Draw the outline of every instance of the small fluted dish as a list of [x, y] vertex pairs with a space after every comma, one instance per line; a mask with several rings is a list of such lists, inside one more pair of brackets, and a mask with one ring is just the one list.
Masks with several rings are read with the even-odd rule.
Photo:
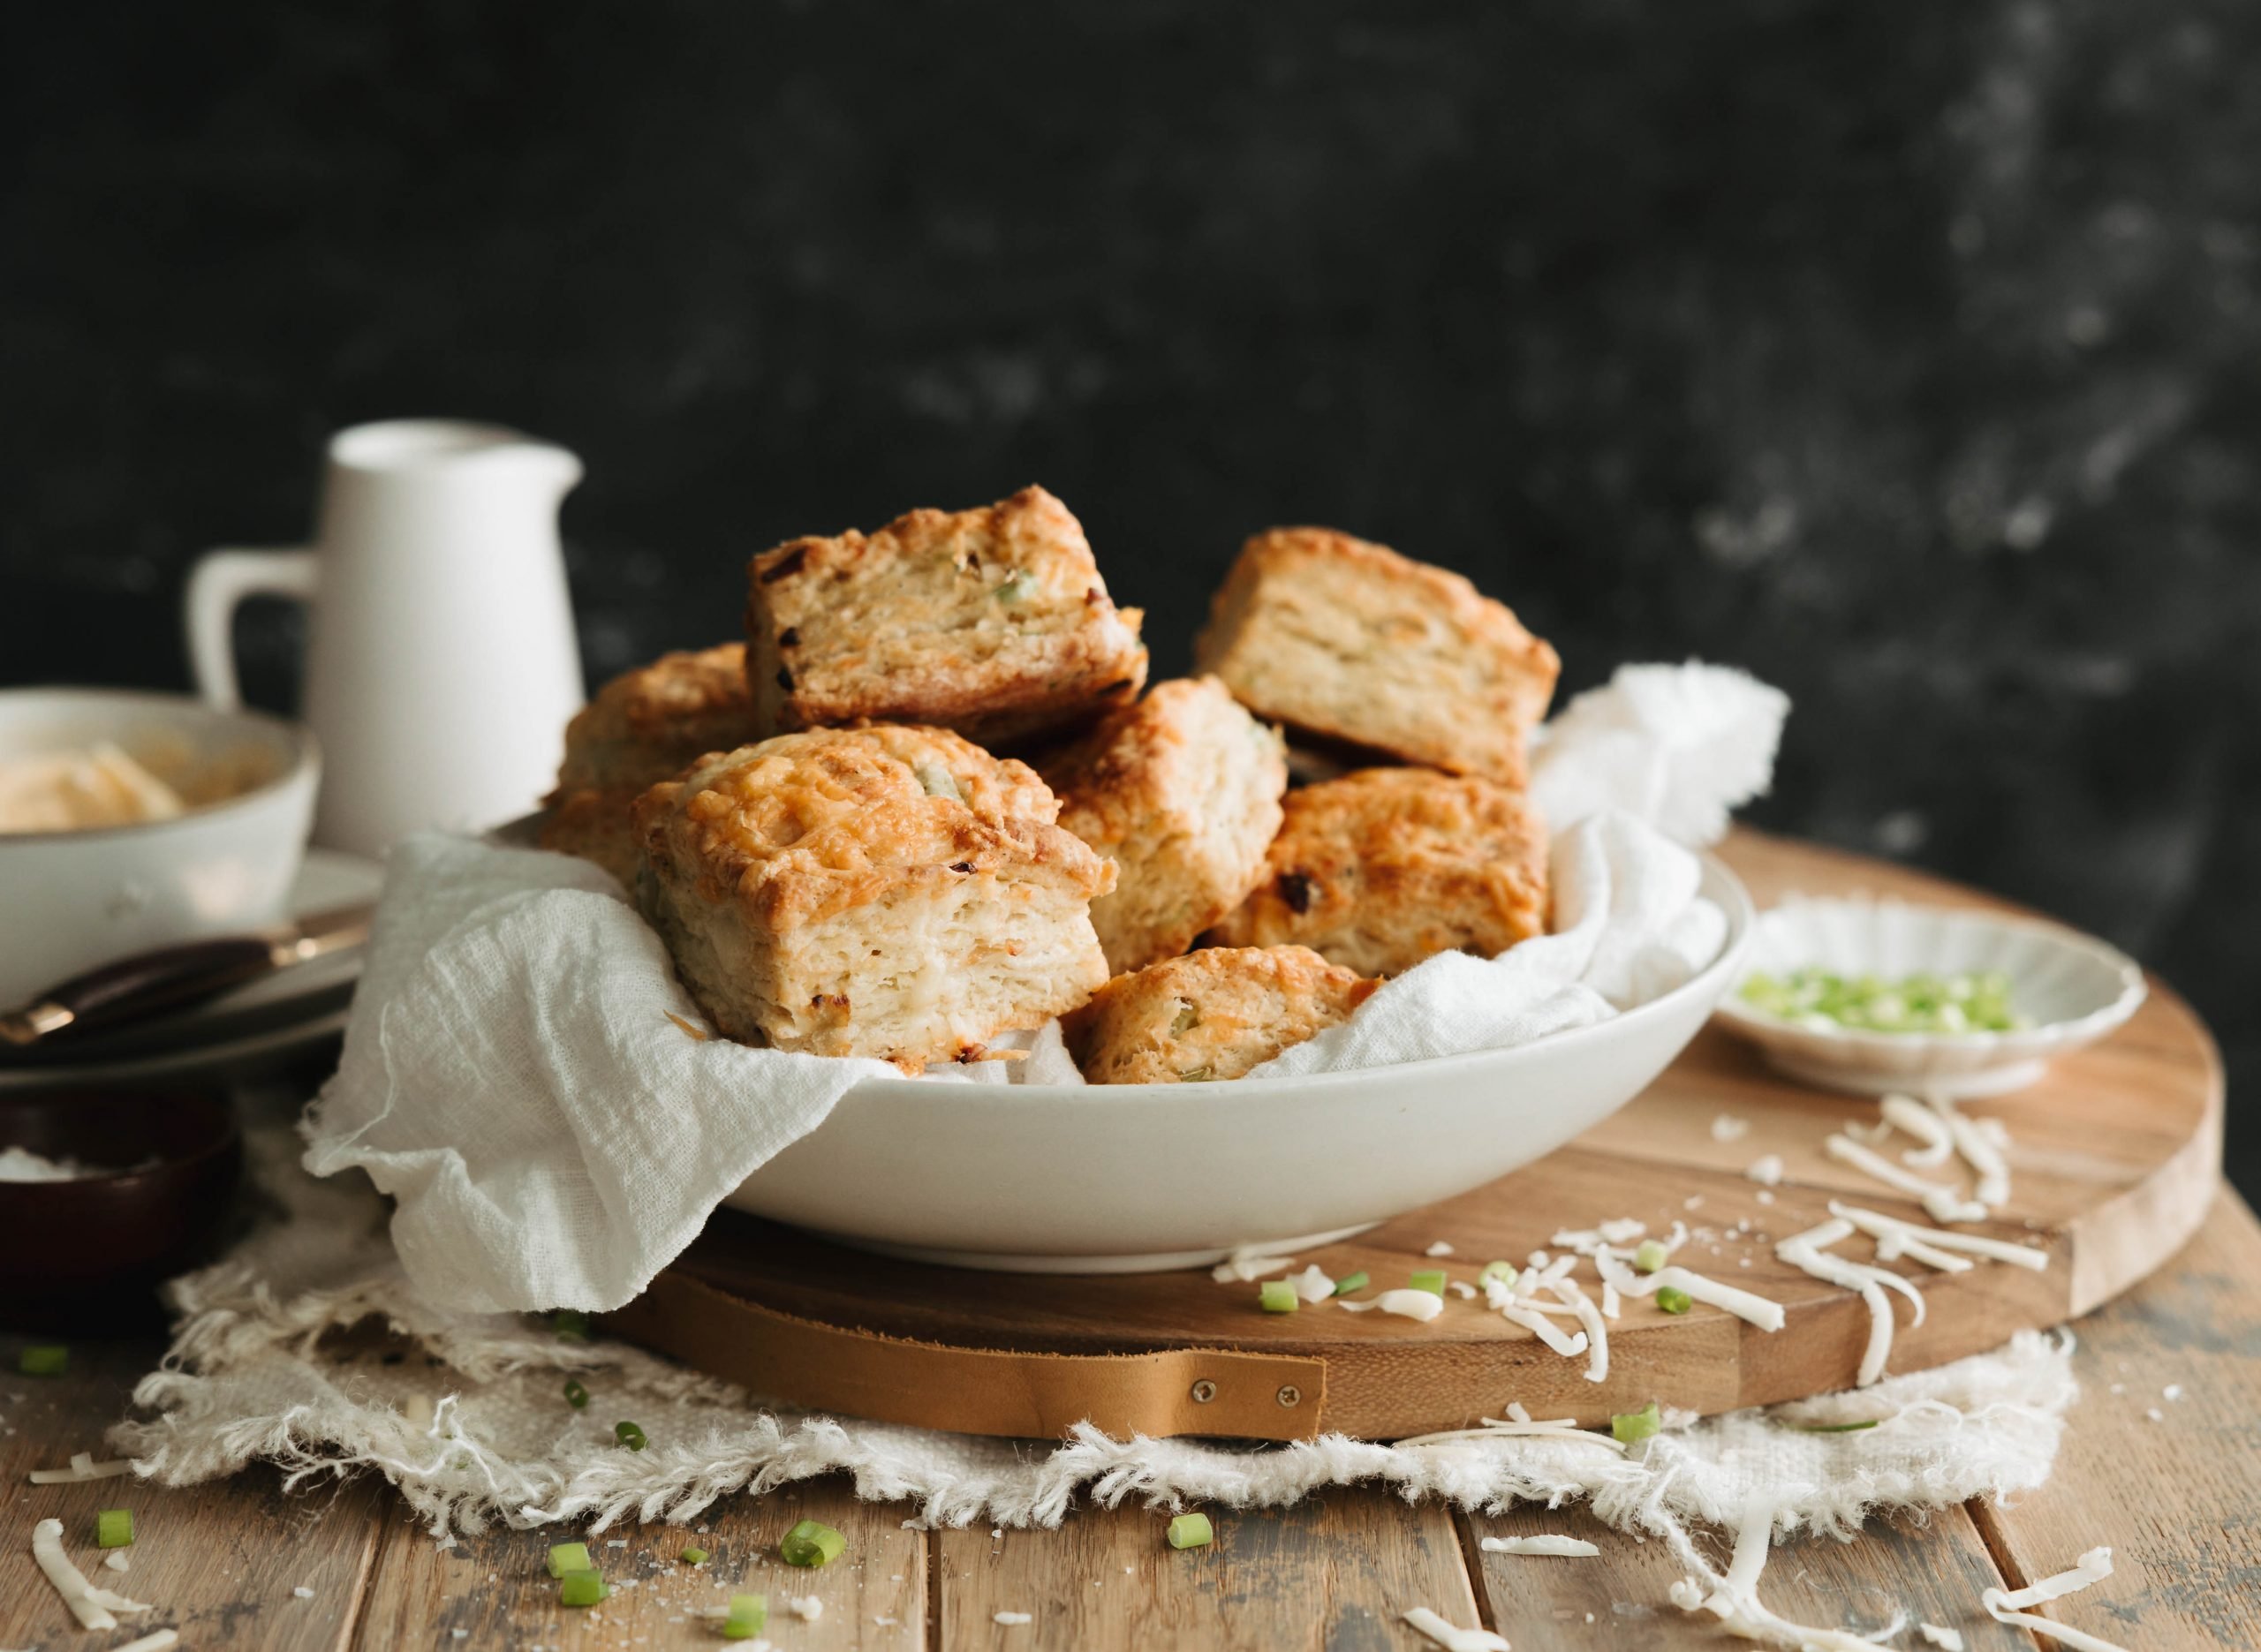
[[2011, 1008], [2024, 1024], [2012, 1030], [1957, 1032], [1888, 1032], [1847, 1027], [1817, 1017], [1792, 1021], [1760, 1009], [1733, 991], [1716, 1012], [1726, 1028], [1753, 1041], [1771, 1065], [1800, 1081], [1864, 1095], [1903, 1091], [1951, 1098], [1997, 1095], [2024, 1087], [2040, 1077], [2049, 1061], [2097, 1042], [2127, 1022], [2146, 996], [2143, 971], [2131, 959], [2099, 939], [2049, 922], [1884, 900], [1795, 898], [1759, 915], [1744, 973], [1783, 977], [1804, 968], [1894, 982], [1921, 972], [1944, 977], [2000, 972], [2009, 979]]

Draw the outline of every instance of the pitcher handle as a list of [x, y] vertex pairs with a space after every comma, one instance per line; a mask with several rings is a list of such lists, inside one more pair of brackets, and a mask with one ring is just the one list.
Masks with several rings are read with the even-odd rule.
[[209, 704], [224, 710], [240, 709], [241, 699], [232, 643], [232, 621], [235, 609], [246, 596], [271, 593], [310, 601], [318, 587], [317, 553], [308, 548], [246, 549], [224, 548], [208, 552], [193, 565], [185, 591], [185, 616], [191, 665], [198, 693]]

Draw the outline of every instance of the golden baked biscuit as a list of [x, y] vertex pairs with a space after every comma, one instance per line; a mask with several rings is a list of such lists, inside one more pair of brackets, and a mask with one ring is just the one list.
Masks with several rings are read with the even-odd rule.
[[629, 811], [641, 788], [634, 787], [596, 788], [589, 786], [553, 796], [540, 819], [535, 835], [541, 849], [577, 856], [601, 866], [632, 891], [642, 860], [641, 847]]
[[743, 745], [760, 733], [745, 675], [745, 644], [732, 643], [698, 652], [676, 652], [611, 679], [569, 723], [565, 735], [565, 752], [553, 803], [575, 791], [594, 788], [641, 788], [677, 774], [699, 756]]
[[1137, 705], [1113, 712], [1080, 743], [1044, 764], [1045, 781], [1062, 799], [1060, 824], [1117, 864], [1117, 888], [1093, 904], [1092, 919], [1112, 971], [1124, 973], [1184, 951], [1199, 933], [1240, 903], [1261, 877], [1267, 847], [1280, 826], [1287, 771], [1278, 733], [1254, 720], [1214, 676], [1161, 683]]
[[915, 1072], [927, 1061], [973, 1059], [996, 1033], [1031, 1027], [1084, 1002], [1108, 973], [1089, 918], [1089, 901], [1114, 886], [1115, 868], [1052, 820], [1057, 803], [1033, 772], [938, 728], [881, 727], [795, 733], [701, 759], [681, 778], [650, 788], [631, 810], [646, 859], [639, 901], [671, 954], [680, 977], [718, 1030], [733, 1039], [818, 1054], [876, 1056]]
[[1108, 596], [1079, 523], [1059, 500], [1034, 486], [992, 506], [953, 513], [916, 509], [874, 532], [795, 539], [753, 557], [749, 571], [747, 676], [765, 728], [791, 730], [874, 720], [949, 728], [987, 745], [1070, 727], [1136, 697], [1148, 670], [1138, 609], [1117, 610]]
[[1232, 1079], [1347, 1017], [1378, 985], [1300, 946], [1211, 949], [1162, 961], [1134, 974], [1116, 976], [1062, 1023], [1069, 1050], [1091, 1083], [1174, 1082]]
[[1458, 949], [1489, 957], [1545, 931], [1548, 907], [1548, 834], [1524, 796], [1484, 780], [1418, 768], [1368, 769], [1289, 794], [1283, 826], [1268, 850], [1265, 879], [1242, 905], [1215, 926], [1209, 939], [1223, 947], [1303, 945], [1363, 975], [1395, 975], [1436, 952]]
[[1520, 786], [1527, 777], [1527, 736], [1545, 713], [1560, 669], [1554, 649], [1526, 630], [1506, 606], [1481, 595], [1464, 577], [1329, 529], [1274, 529], [1251, 539], [1213, 600], [1211, 620], [1195, 644], [1198, 666], [1216, 675], [1258, 715], [1299, 729], [1414, 763]]

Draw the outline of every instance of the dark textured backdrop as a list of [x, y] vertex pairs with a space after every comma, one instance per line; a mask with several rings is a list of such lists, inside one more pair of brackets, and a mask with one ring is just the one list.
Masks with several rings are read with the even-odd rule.
[[[2261, 688], [2261, 11], [2241, 0], [1380, 5], [647, 4], [601, 15], [545, 4], [49, 8], [5, 53], [0, 240], [0, 680], [185, 681], [174, 610], [185, 562], [207, 544], [287, 542], [303, 533], [323, 433], [376, 415], [452, 411], [513, 422], [573, 446], [590, 467], [563, 519], [592, 672], [733, 632], [740, 559], [773, 540], [1047, 483], [1083, 515], [1117, 594], [1146, 607], [1161, 671], [1180, 668], [1207, 592], [1245, 531], [1281, 520], [1334, 523], [1468, 571], [1560, 645], [1574, 689], [1625, 660], [1696, 655], [1747, 664], [1796, 698], [1778, 790], [1758, 820], [1971, 879], [2103, 932], [2168, 974], [2210, 1013], [2242, 1089], [2261, 1079], [2257, 955]], [[254, 688], [286, 698], [294, 624], [275, 609], [246, 618]]]

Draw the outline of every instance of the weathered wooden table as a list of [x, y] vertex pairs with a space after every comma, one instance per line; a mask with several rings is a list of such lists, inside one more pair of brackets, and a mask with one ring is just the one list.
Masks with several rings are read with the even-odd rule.
[[[0, 1648], [110, 1647], [169, 1624], [193, 1648], [669, 1648], [725, 1645], [713, 1622], [685, 1615], [739, 1588], [818, 1595], [826, 1610], [813, 1624], [774, 1615], [768, 1637], [780, 1652], [834, 1648], [1412, 1648], [1427, 1645], [1398, 1618], [1414, 1605], [1494, 1628], [1521, 1649], [1734, 1645], [1709, 1617], [1688, 1618], [1666, 1603], [1677, 1568], [1662, 1549], [1611, 1532], [1576, 1509], [1473, 1518], [1371, 1489], [1327, 1492], [1282, 1513], [1214, 1514], [1215, 1546], [1177, 1553], [1163, 1543], [1164, 1513], [1079, 1508], [1056, 1532], [907, 1531], [908, 1506], [859, 1504], [839, 1480], [717, 1504], [699, 1528], [630, 1528], [591, 1541], [609, 1576], [636, 1580], [594, 1611], [561, 1609], [544, 1558], [559, 1531], [499, 1534], [441, 1549], [374, 1477], [284, 1493], [272, 1470], [195, 1490], [169, 1491], [127, 1480], [33, 1488], [26, 1473], [94, 1450], [161, 1349], [145, 1340], [76, 1346], [67, 1379], [0, 1377], [0, 1483], [12, 1488], [14, 1520], [0, 1542]], [[2053, 1478], [2009, 1507], [1973, 1504], [1916, 1525], [1876, 1527], [1853, 1544], [1806, 1541], [1777, 1550], [1762, 1585], [1767, 1603], [1796, 1622], [1873, 1629], [1900, 1604], [1912, 1618], [1959, 1627], [1973, 1652], [2036, 1643], [1980, 1611], [1980, 1591], [2051, 1574], [2099, 1543], [2114, 1548], [2115, 1576], [2044, 1611], [2144, 1652], [2261, 1644], [2261, 1226], [2236, 1194], [2222, 1188], [2199, 1235], [2158, 1274], [2076, 1325], [2082, 1390]], [[95, 1575], [164, 1610], [110, 1634], [81, 1632], [34, 1567], [28, 1544], [34, 1520], [59, 1516], [83, 1565], [95, 1510], [128, 1507], [139, 1529], [127, 1575]], [[778, 1535], [811, 1516], [847, 1535], [848, 1556], [820, 1572], [791, 1571], [774, 1558]], [[1583, 1535], [1602, 1548], [1596, 1559], [1530, 1558], [1483, 1553], [1484, 1535]], [[673, 1559], [693, 1536], [715, 1558], [695, 1573]], [[0, 1338], [0, 1371], [13, 1372], [21, 1339]], [[996, 1624], [999, 1611], [1031, 1614], [1027, 1626]]]

